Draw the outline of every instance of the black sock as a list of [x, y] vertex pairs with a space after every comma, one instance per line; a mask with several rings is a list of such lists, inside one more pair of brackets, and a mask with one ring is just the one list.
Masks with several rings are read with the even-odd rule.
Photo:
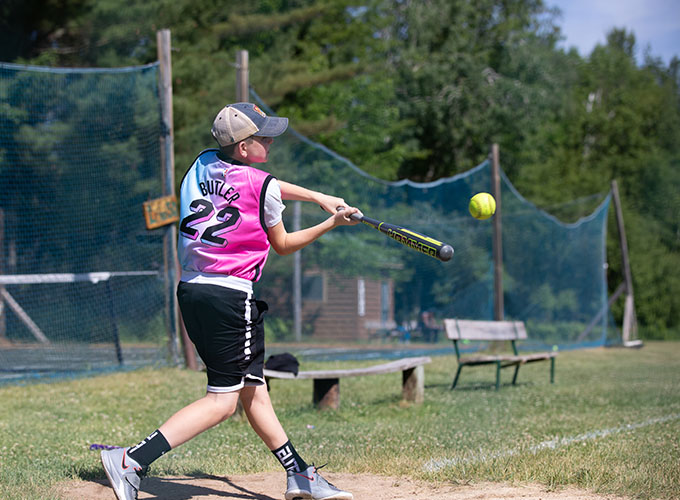
[[171, 449], [169, 444], [166, 439], [158, 429], [141, 442], [128, 450], [127, 454], [133, 459], [143, 466], [147, 466]]
[[301, 472], [307, 469], [308, 467], [304, 460], [300, 457], [290, 441], [287, 441], [286, 443], [276, 450], [272, 450], [272, 452], [286, 470], [292, 470], [295, 472]]

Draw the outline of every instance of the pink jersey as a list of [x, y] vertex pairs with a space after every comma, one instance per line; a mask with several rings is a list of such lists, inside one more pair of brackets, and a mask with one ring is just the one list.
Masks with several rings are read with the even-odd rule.
[[270, 248], [263, 217], [265, 195], [268, 183], [274, 178], [270, 174], [249, 166], [229, 163], [220, 159], [217, 150], [206, 150], [199, 155], [182, 180], [180, 190], [180, 222], [178, 248], [180, 262], [183, 272], [227, 275], [251, 281], [257, 281], [266, 262]]

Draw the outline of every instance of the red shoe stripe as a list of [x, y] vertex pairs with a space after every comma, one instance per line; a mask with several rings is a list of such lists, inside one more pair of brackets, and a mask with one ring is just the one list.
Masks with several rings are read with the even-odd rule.
[[303, 474], [299, 473], [296, 472], [295, 474], [306, 479], [310, 481], [314, 481], [314, 477], [310, 477]]

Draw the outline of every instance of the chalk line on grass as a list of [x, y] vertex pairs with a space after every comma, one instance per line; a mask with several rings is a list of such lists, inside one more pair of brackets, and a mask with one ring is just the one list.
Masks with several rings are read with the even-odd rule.
[[492, 459], [503, 458], [522, 454], [528, 452], [533, 454], [545, 449], [557, 449], [574, 443], [581, 442], [618, 433], [625, 432], [652, 425], [678, 419], [680, 418], [680, 414], [672, 414], [665, 416], [646, 420], [642, 422], [605, 429], [592, 431], [574, 436], [554, 439], [542, 442], [532, 446], [525, 450], [519, 449], [511, 449], [486, 453], [482, 452], [472, 457], [452, 458], [432, 459], [425, 463], [423, 467], [426, 472], [436, 472], [448, 466], [473, 463], [484, 462]]

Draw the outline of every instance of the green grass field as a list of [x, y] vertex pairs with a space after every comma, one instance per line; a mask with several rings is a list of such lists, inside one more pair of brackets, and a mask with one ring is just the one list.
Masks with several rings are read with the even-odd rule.
[[[319, 464], [330, 462], [329, 469], [336, 472], [368, 473], [471, 484], [482, 481], [537, 482], [556, 488], [564, 485], [644, 499], [677, 498], [680, 487], [680, 342], [647, 343], [642, 349], [597, 349], [561, 353], [557, 360], [556, 383], [550, 386], [547, 362], [522, 367], [518, 386], [503, 385], [500, 391], [493, 390], [494, 370], [490, 366], [464, 369], [457, 390], [449, 390], [455, 366], [455, 357], [436, 357], [426, 368], [426, 402], [420, 406], [400, 403], [400, 373], [341, 381], [341, 410], [319, 412], [311, 406], [311, 381], [273, 381], [271, 394], [280, 419], [296, 447], [307, 460]], [[0, 387], [0, 499], [54, 499], [54, 485], [65, 480], [103, 478], [97, 452], [89, 449], [90, 443], [130, 445], [144, 438], [176, 410], [204, 394], [205, 374], [166, 367], [49, 383]], [[150, 470], [156, 476], [200, 473], [222, 475], [276, 470], [280, 467], [244, 420], [228, 421], [159, 459]], [[371, 364], [363, 362], [303, 363], [303, 369]], [[504, 382], [509, 382], [512, 372], [504, 371]]]

